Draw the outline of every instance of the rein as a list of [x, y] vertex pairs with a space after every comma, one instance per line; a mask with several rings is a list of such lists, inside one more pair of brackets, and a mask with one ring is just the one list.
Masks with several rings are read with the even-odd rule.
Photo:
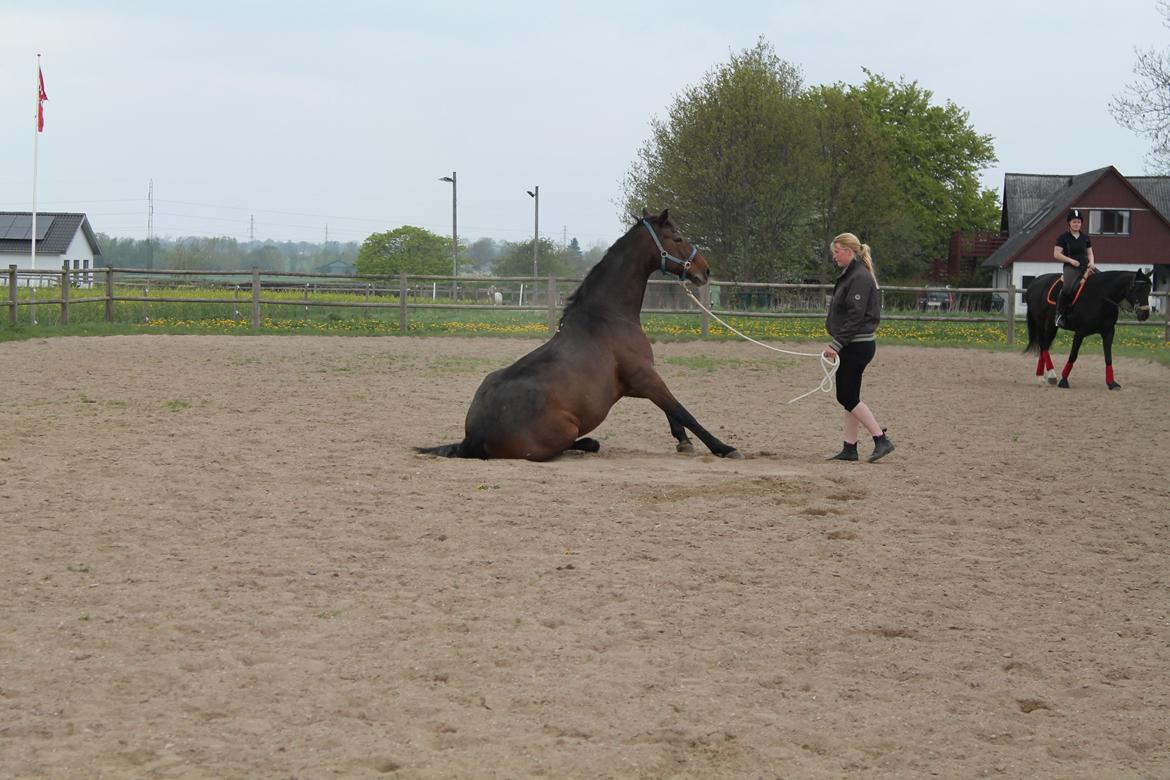
[[730, 331], [750, 342], [773, 351], [795, 356], [820, 358], [821, 365], [824, 375], [819, 385], [807, 392], [788, 401], [788, 405], [802, 399], [818, 391], [828, 393], [833, 391], [835, 374], [840, 364], [840, 357], [826, 358], [823, 353], [811, 353], [791, 351], [769, 345], [756, 340], [736, 329], [702, 304], [686, 285], [684, 281], [680, 280], [679, 284], [688, 297], [701, 309]]
[[686, 261], [667, 252], [657, 234], [647, 219], [643, 219], [642, 223], [650, 234], [659, 251], [661, 258], [661, 272], [667, 275], [667, 260], [677, 263], [681, 267], [677, 275], [684, 281], [694, 258], [698, 252], [697, 246], [692, 245], [692, 250]]

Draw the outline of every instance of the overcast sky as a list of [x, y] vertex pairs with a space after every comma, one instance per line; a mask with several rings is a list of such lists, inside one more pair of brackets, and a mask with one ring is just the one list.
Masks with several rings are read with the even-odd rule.
[[613, 242], [627, 227], [619, 215], [621, 182], [649, 134], [651, 118], [662, 118], [677, 95], [763, 36], [780, 57], [802, 68], [805, 84], [862, 83], [864, 68], [894, 80], [904, 77], [969, 111], [975, 130], [993, 136], [999, 163], [982, 174], [985, 185], [1001, 191], [1004, 172], [1073, 174], [1112, 164], [1126, 175], [1143, 174], [1147, 142], [1115, 124], [1107, 109], [1110, 98], [1134, 79], [1135, 49], [1168, 48], [1170, 37], [1154, 0], [984, 0], [972, 4], [925, 0], [808, 0], [543, 3], [514, 1], [324, 2], [73, 2], [0, 0], [0, 210], [28, 210], [32, 207], [36, 62], [40, 52], [47, 93], [45, 131], [38, 137], [37, 211], [86, 211], [95, 230], [122, 237], [146, 237], [149, 184], [154, 184], [154, 231], [157, 236], [222, 235], [262, 239], [362, 241], [370, 233], [409, 224], [450, 235], [452, 187], [438, 178], [458, 172], [458, 235], [523, 242], [533, 235], [534, 201], [525, 192], [540, 185], [540, 235], [558, 241], [576, 236], [584, 248]]

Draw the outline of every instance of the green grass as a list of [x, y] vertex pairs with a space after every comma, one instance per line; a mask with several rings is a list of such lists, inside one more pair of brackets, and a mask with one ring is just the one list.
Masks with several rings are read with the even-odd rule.
[[[116, 301], [114, 307], [114, 323], [105, 323], [103, 303], [72, 303], [69, 326], [60, 324], [60, 305], [40, 302], [36, 307], [37, 325], [31, 324], [32, 309], [24, 305], [18, 309], [18, 325], [7, 325], [6, 311], [0, 312], [0, 341], [63, 336], [95, 336], [152, 333], [181, 334], [255, 335], [250, 324], [251, 302], [246, 290], [231, 303], [205, 303], [194, 298], [232, 298], [232, 290], [184, 289], [150, 290], [151, 301]], [[399, 335], [399, 308], [356, 309], [366, 299], [360, 294], [314, 291], [311, 300], [352, 303], [356, 306], [337, 308], [304, 305], [303, 291], [274, 292], [266, 289], [261, 307], [261, 334], [284, 334], [383, 336]], [[436, 335], [547, 338], [547, 312], [500, 309], [459, 310], [438, 308], [411, 308], [408, 313], [408, 336]], [[940, 321], [885, 320], [878, 333], [881, 344], [1021, 350], [1026, 342], [1026, 326], [1021, 321], [1016, 328], [1016, 343], [1008, 346], [1006, 327], [1003, 323], [973, 321], [977, 318], [956, 313]], [[728, 324], [754, 339], [767, 343], [802, 345], [813, 351], [826, 342], [822, 312], [810, 312], [807, 317], [724, 317]], [[1152, 359], [1170, 365], [1170, 343], [1164, 339], [1164, 326], [1120, 325], [1114, 345], [1114, 354]], [[702, 338], [700, 317], [695, 314], [645, 314], [641, 317], [646, 334], [656, 342], [696, 340]], [[736, 340], [740, 338], [713, 320], [708, 341]], [[1081, 352], [1088, 355], [1101, 353], [1100, 338], [1090, 337]], [[1063, 333], [1058, 336], [1054, 351], [1067, 352], [1072, 338]], [[115, 289], [115, 296], [143, 296], [142, 287]], [[153, 299], [159, 296], [192, 299], [168, 303]], [[51, 287], [38, 293], [42, 301], [56, 294]], [[90, 291], [78, 290], [72, 292], [73, 299], [87, 297]], [[707, 371], [700, 358], [689, 367]], [[28, 300], [28, 288], [19, 290], [21, 300]], [[286, 301], [299, 305], [279, 305], [270, 301]]]

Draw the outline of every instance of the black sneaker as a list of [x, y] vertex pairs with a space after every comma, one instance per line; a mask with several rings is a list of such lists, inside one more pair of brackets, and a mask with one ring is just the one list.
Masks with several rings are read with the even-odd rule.
[[892, 441], [891, 442], [884, 434], [881, 438], [876, 440], [874, 449], [867, 461], [871, 463], [875, 462], [886, 455], [894, 451], [895, 447]]

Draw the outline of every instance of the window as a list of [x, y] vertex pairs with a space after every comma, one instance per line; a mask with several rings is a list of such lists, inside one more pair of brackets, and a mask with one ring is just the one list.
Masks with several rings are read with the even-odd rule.
[[1130, 210], [1122, 210], [1100, 209], [1102, 210], [1089, 210], [1088, 234], [1093, 235], [1130, 235]]

